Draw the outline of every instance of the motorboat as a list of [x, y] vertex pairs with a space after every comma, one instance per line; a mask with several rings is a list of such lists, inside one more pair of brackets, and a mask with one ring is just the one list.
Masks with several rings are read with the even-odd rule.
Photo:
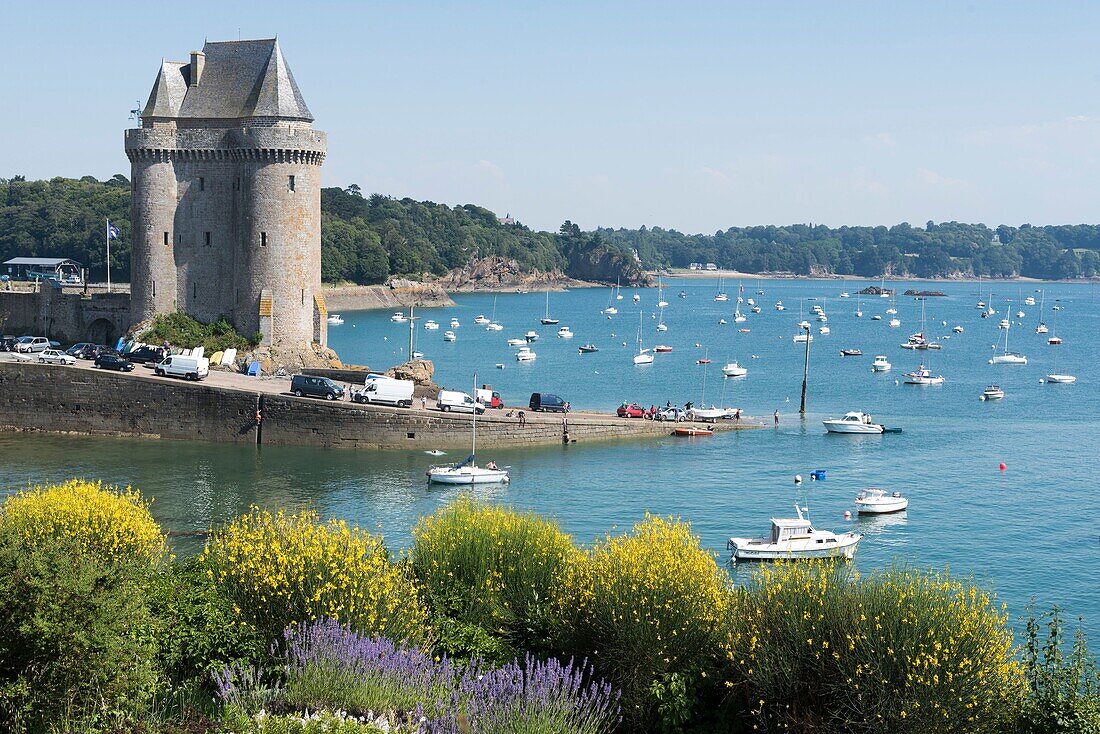
[[448, 330], [443, 334], [443, 340], [449, 342], [456, 342], [456, 337], [455, 332]]
[[524, 346], [519, 349], [516, 354], [516, 360], [520, 362], [533, 361], [537, 358], [537, 354], [528, 347]]
[[678, 425], [673, 430], [673, 435], [690, 437], [705, 436], [714, 436], [715, 430], [711, 427], [705, 426], [683, 425]]
[[1026, 315], [1024, 311], [1022, 310], [1018, 310], [1016, 314], [1017, 318], [1023, 319]]
[[990, 365], [1011, 365], [1020, 366], [1027, 365], [1028, 361], [1026, 356], [1015, 352], [1008, 351], [1008, 338], [1010, 330], [1006, 327], [1004, 331], [1005, 335], [1004, 349], [1002, 353], [994, 355], [992, 359], [988, 360]]
[[593, 353], [599, 351], [597, 346], [593, 344], [586, 344], [578, 348], [579, 353]]
[[902, 496], [900, 492], [889, 493], [885, 490], [877, 488], [869, 488], [864, 490], [857, 495], [854, 501], [856, 505], [858, 514], [888, 514], [906, 510], [908, 505], [908, 499]]
[[805, 509], [795, 504], [797, 518], [772, 518], [770, 535], [760, 538], [731, 537], [727, 543], [727, 549], [731, 550], [731, 562], [746, 561], [764, 561], [824, 558], [852, 559], [863, 536], [859, 533], [851, 532], [837, 534], [830, 531], [815, 529], [808, 518], [803, 515]]
[[712, 406], [710, 408], [702, 407], [693, 407], [685, 412], [689, 420], [715, 421], [727, 417], [731, 412], [729, 409]]
[[527, 343], [525, 339], [521, 338], [511, 338], [507, 340], [507, 345], [511, 347], [523, 346]]
[[530, 343], [539, 340], [539, 334], [533, 330], [529, 330], [524, 336], [525, 340]]
[[1044, 334], [1049, 332], [1048, 327], [1041, 321], [1036, 328], [1035, 333], [1038, 334]]
[[411, 355], [412, 359], [421, 359], [424, 357], [424, 353], [423, 353], [419, 351], [413, 351]]
[[742, 328], [737, 331], [740, 333], [746, 333], [744, 334], [750, 333], [751, 330], [748, 328]]
[[785, 306], [783, 305], [782, 301], [777, 301], [775, 305], [775, 310], [778, 311], [783, 311], [785, 310]]
[[663, 323], [659, 323], [656, 327], [656, 331], [659, 332], [667, 332], [668, 330], [668, 326]]
[[609, 316], [618, 314], [618, 309], [613, 306], [609, 306], [601, 312]]
[[735, 361], [722, 366], [722, 372], [725, 377], [742, 377], [747, 375], [748, 369], [740, 366]]
[[727, 323], [727, 322], [724, 318], [719, 320], [719, 325], [726, 325]]
[[1045, 377], [1047, 383], [1062, 384], [1070, 384], [1076, 382], [1076, 376], [1065, 374], [1050, 374]]
[[876, 355], [876, 356], [871, 366], [872, 372], [884, 372], [892, 370], [892, 366], [885, 355]]
[[819, 333], [822, 335], [828, 335], [832, 332], [828, 326], [821, 326], [819, 329]]
[[842, 349], [839, 354], [843, 357], [849, 357], [862, 356], [863, 354], [860, 349]]
[[503, 325], [495, 322], [490, 322], [486, 327], [486, 331], [493, 331], [498, 332], [504, 329]]
[[456, 318], [452, 318], [449, 325], [453, 329], [458, 328], [460, 327], [460, 323], [458, 319]]
[[557, 337], [565, 339], [571, 339], [574, 335], [568, 326], [562, 326], [557, 333]]
[[432, 320], [427, 320], [422, 327], [426, 330], [438, 330], [440, 327], [436, 321]]
[[1060, 345], [1063, 343], [1061, 337], [1054, 336], [1047, 339], [1048, 345]]
[[874, 423], [871, 415], [856, 411], [846, 413], [842, 418], [824, 420], [823, 424], [829, 433], [864, 434], [882, 434], [886, 430], [884, 425]]
[[1033, 296], [1029, 296], [1024, 299], [1024, 301], [1025, 305], [1032, 306], [1036, 305], [1036, 301]]
[[727, 302], [729, 299], [727, 293], [720, 292], [715, 295], [713, 300], [716, 302]]
[[702, 365], [706, 365], [711, 363], [711, 361], [707, 356], [703, 358], [697, 360], [697, 364]]
[[891, 307], [891, 308], [886, 309], [885, 313], [889, 315], [895, 315], [898, 313], [896, 308]]
[[760, 306], [753, 305], [750, 311], [754, 314], [759, 314], [763, 311], [762, 310]]
[[1000, 320], [998, 327], [1000, 329], [1006, 329], [1010, 328], [1010, 323], [1009, 319], [1005, 318], [1005, 319]]
[[333, 325], [341, 325], [344, 323], [344, 319], [338, 314], [331, 314], [326, 319], [328, 324]]
[[670, 346], [666, 345], [656, 345], [653, 351], [656, 353], [671, 353], [674, 349]]
[[632, 298], [632, 299], [634, 303], [638, 303], [640, 300], [640, 295], [638, 294], [634, 294]]
[[[498, 468], [494, 462], [490, 462], [486, 467], [478, 467], [476, 461], [476, 436], [477, 414], [475, 404], [475, 410], [472, 415], [471, 426], [472, 435], [471, 446], [471, 454], [463, 461], [456, 464], [430, 467], [426, 473], [429, 483], [456, 485], [497, 484], [509, 482], [507, 469]], [[477, 395], [476, 386], [477, 382], [475, 375], [474, 382], [475, 388], [472, 394]]]
[[900, 320], [896, 318], [891, 318], [889, 322], [889, 328], [897, 328], [901, 326]]
[[872, 321], [880, 321], [882, 320], [882, 316], [880, 315], [873, 315], [871, 318]]
[[751, 306], [755, 306], [756, 304], [754, 299], [750, 297], [750, 298], [746, 299], [746, 303], [751, 307]]
[[942, 375], [934, 375], [922, 363], [917, 369], [904, 375], [904, 383], [912, 385], [941, 385], [946, 381]]
[[391, 322], [399, 323], [408, 322], [408, 317], [404, 313], [399, 311], [394, 313], [390, 318]]
[[957, 325], [953, 327], [953, 332], [957, 334], [960, 334], [964, 332], [964, 328], [960, 325]]
[[839, 297], [842, 298], [850, 298], [850, 294], [847, 292], [842, 292]]
[[990, 385], [985, 388], [980, 396], [980, 400], [986, 401], [999, 400], [1005, 398], [1005, 391], [997, 385]]
[[474, 323], [481, 325], [486, 325], [490, 323], [490, 319], [487, 318], [483, 315], [479, 315], [474, 319]]

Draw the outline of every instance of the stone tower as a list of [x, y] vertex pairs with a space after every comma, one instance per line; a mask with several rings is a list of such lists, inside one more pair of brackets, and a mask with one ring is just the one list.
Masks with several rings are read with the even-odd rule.
[[301, 350], [327, 343], [327, 315], [320, 282], [320, 167], [326, 154], [326, 133], [312, 129], [313, 119], [275, 39], [205, 43], [202, 52], [191, 52], [190, 63], [163, 61], [141, 118], [141, 127], [125, 131], [125, 149], [131, 162], [133, 243], [132, 248], [131, 304], [135, 322], [159, 313], [184, 312], [206, 323], [226, 315], [243, 335], [262, 334], [264, 344], [283, 350]]

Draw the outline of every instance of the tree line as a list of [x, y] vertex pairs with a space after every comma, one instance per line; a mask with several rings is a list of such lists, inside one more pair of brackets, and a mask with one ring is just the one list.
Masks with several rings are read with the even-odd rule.
[[[585, 231], [568, 219], [555, 233], [533, 230], [473, 204], [454, 206], [374, 194], [365, 197], [355, 183], [348, 187], [322, 189], [322, 277], [326, 282], [383, 283], [391, 276], [441, 275], [478, 257], [501, 256], [516, 260], [524, 270], [558, 271], [582, 280], [636, 282], [644, 277], [643, 270], [706, 263], [745, 272], [820, 275], [948, 277], [966, 275], [1000, 278], [1023, 276], [1050, 279], [1100, 276], [1100, 225], [1006, 226], [928, 221], [925, 226], [829, 226], [809, 224], [732, 227], [712, 235], [686, 234], [662, 227]], [[121, 231], [111, 250], [111, 276], [120, 281], [130, 278], [130, 179], [118, 173], [104, 182], [91, 176], [30, 181], [21, 176], [0, 180], [0, 261], [19, 256], [68, 257], [85, 264], [94, 280], [106, 278], [104, 230], [107, 217]]]

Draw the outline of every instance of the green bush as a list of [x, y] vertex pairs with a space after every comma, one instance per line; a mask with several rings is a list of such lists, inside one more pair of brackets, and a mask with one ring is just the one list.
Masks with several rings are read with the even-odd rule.
[[[1028, 688], [1018, 724], [1019, 734], [1100, 734], [1100, 684], [1095, 663], [1089, 653], [1084, 631], [1078, 626], [1067, 653], [1063, 619], [1059, 607], [1053, 607], [1051, 611], [1042, 617], [1029, 616], [1026, 627], [1023, 659], [1024, 673]], [[1044, 640], [1041, 633], [1041, 625], [1045, 619], [1047, 632]]]
[[412, 566], [434, 616], [433, 623], [439, 634], [439, 648], [452, 655], [481, 657], [503, 663], [529, 650], [546, 650], [551, 630], [549, 599], [569, 558], [576, 553], [570, 537], [555, 524], [530, 513], [519, 513], [504, 507], [484, 505], [464, 497], [420, 520], [413, 532]]
[[768, 731], [820, 732], [994, 732], [1003, 730], [1017, 709], [1023, 690], [1022, 670], [1014, 659], [1013, 638], [1005, 616], [990, 594], [943, 574], [932, 574], [906, 569], [892, 569], [860, 578], [840, 563], [798, 561], [759, 568], [746, 588], [738, 591], [729, 610], [726, 677], [738, 706], [756, 728]]
[[152, 619], [144, 595], [152, 570], [145, 559], [118, 558], [109, 562], [82, 549], [76, 540], [58, 537], [37, 545], [14, 533], [0, 529], [0, 721], [9, 731], [38, 730], [48, 726], [84, 731], [107, 729], [141, 714], [153, 692], [157, 678]]
[[263, 713], [250, 715], [239, 713], [229, 716], [223, 724], [223, 730], [235, 734], [382, 734], [386, 732], [393, 734], [399, 734], [404, 731], [415, 732], [413, 728], [392, 728], [387, 720], [385, 728], [381, 728], [372, 721], [349, 716], [345, 714], [323, 711], [309, 714], [271, 715]]
[[237, 332], [227, 318], [223, 316], [211, 323], [205, 324], [183, 313], [155, 315], [150, 327], [137, 336], [138, 340], [149, 343], [160, 344], [166, 341], [175, 346], [186, 348], [204, 347], [207, 354], [232, 348], [244, 352], [260, 343], [254, 334], [252, 341]]

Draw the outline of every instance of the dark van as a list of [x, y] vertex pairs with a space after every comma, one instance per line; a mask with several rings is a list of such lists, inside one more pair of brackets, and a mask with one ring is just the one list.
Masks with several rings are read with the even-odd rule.
[[556, 395], [548, 393], [532, 393], [529, 403], [529, 407], [533, 411], [558, 412], [566, 413], [568, 410], [567, 404], [563, 399]]
[[308, 396], [313, 397], [322, 397], [328, 400], [334, 400], [342, 398], [344, 394], [344, 388], [328, 378], [305, 375], [293, 375], [291, 386], [291, 392], [298, 397]]

